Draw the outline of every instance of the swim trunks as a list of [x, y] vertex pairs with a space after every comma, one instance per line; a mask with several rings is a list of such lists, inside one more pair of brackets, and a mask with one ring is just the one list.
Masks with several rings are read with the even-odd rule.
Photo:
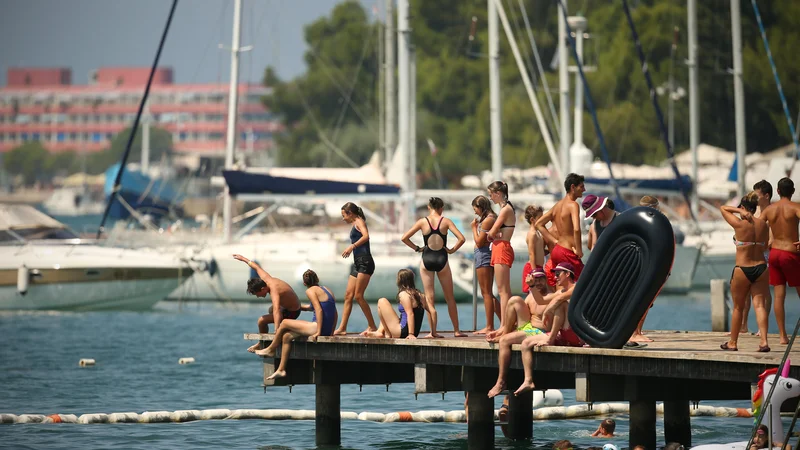
[[521, 331], [525, 333], [527, 336], [531, 336], [545, 334], [545, 332], [539, 328], [533, 327], [530, 321], [528, 321], [520, 327], [517, 328], [517, 331]]
[[773, 286], [788, 284], [789, 287], [796, 287], [800, 286], [800, 253], [791, 252], [774, 248], [770, 250], [769, 259], [769, 283]]
[[[571, 250], [557, 244], [552, 251], [550, 260], [554, 267], [563, 262], [568, 262], [572, 264], [575, 270], [575, 281], [577, 282], [584, 267], [582, 260]], [[552, 284], [554, 287], [556, 280], [552, 270], [548, 274], [548, 281], [550, 281], [550, 277], [552, 274]]]
[[581, 347], [585, 344], [577, 335], [571, 328], [567, 329], [561, 329], [558, 334], [554, 343], [557, 346]]
[[289, 311], [289, 310], [282, 307], [281, 308], [282, 318], [285, 319], [297, 319], [302, 311], [300, 309], [293, 311]]
[[493, 266], [498, 264], [505, 265], [509, 267], [513, 265], [515, 254], [512, 246], [509, 241], [499, 240], [492, 241], [491, 250], [491, 265]]
[[544, 270], [546, 275], [547, 283], [549, 286], [554, 287], [556, 284], [556, 277], [553, 271], [554, 266], [552, 258], [549, 258], [546, 262], [544, 266]]

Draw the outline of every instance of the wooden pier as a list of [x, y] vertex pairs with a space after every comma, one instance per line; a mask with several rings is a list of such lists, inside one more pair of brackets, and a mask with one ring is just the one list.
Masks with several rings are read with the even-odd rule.
[[[786, 346], [779, 345], [777, 335], [770, 337], [771, 353], [757, 353], [759, 339], [752, 335], [740, 336], [738, 352], [723, 351], [718, 346], [727, 340], [727, 333], [704, 332], [650, 331], [647, 335], [656, 341], [641, 349], [615, 349], [543, 347], [534, 352], [535, 372], [534, 380], [538, 389], [575, 389], [578, 402], [630, 401], [630, 447], [642, 445], [649, 450], [656, 449], [656, 401], [664, 401], [665, 441], [691, 446], [690, 402], [709, 400], [751, 400], [751, 385], [764, 370], [779, 365]], [[318, 445], [337, 445], [341, 443], [340, 420], [340, 388], [341, 384], [382, 385], [394, 383], [415, 383], [415, 393], [469, 392], [468, 445], [470, 449], [494, 448], [494, 401], [485, 396], [497, 379], [497, 345], [486, 342], [482, 336], [459, 338], [443, 333], [448, 338], [415, 340], [366, 338], [355, 335], [340, 337], [320, 337], [317, 344], [299, 340], [294, 343], [286, 377], [275, 382], [265, 380], [277, 366], [278, 359], [264, 358], [264, 385], [269, 386], [316, 384], [316, 440]], [[512, 438], [523, 439], [532, 437], [532, 397], [530, 393], [518, 399], [511, 395], [509, 409], [509, 433]], [[507, 388], [513, 392], [523, 380], [519, 346], [514, 346]], [[271, 342], [272, 334], [245, 334], [244, 339]], [[790, 377], [800, 378], [800, 367], [792, 366]], [[800, 361], [800, 351], [792, 351], [792, 361]]]

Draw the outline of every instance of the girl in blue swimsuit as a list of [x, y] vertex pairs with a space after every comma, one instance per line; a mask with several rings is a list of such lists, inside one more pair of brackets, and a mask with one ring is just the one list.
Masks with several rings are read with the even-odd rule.
[[398, 308], [398, 313], [395, 313], [389, 300], [382, 297], [378, 302], [378, 312], [381, 324], [377, 332], [368, 334], [373, 337], [382, 337], [412, 339], [416, 339], [420, 331], [426, 310], [432, 311], [423, 293], [416, 289], [414, 272], [409, 269], [401, 269], [397, 275], [397, 282], [398, 292], [397, 296]]
[[500, 304], [498, 299], [493, 295], [494, 269], [491, 263], [491, 248], [487, 233], [492, 227], [497, 217], [491, 207], [491, 202], [487, 197], [479, 195], [472, 202], [472, 206], [477, 218], [473, 219], [471, 224], [473, 239], [475, 243], [474, 254], [474, 266], [484, 303], [486, 318], [486, 326], [482, 329], [475, 332], [476, 335], [485, 334], [494, 330], [494, 314], [500, 319]]
[[332, 336], [338, 317], [334, 296], [327, 287], [319, 285], [318, 275], [312, 270], [307, 270], [303, 275], [303, 283], [307, 287], [306, 294], [311, 303], [307, 305], [302, 305], [300, 310], [313, 311], [314, 315], [312, 322], [290, 319], [284, 319], [281, 323], [272, 342], [267, 348], [256, 352], [260, 356], [274, 357], [278, 346], [282, 346], [281, 360], [278, 369], [267, 379], [274, 379], [286, 376], [286, 367], [291, 349], [291, 342], [298, 337], [307, 336], [309, 341], [315, 342], [319, 336]]
[[[444, 204], [443, 200], [437, 197], [430, 197], [428, 205], [429, 215], [417, 221], [402, 237], [402, 242], [415, 251], [422, 253], [422, 262], [420, 268], [420, 272], [426, 297], [431, 306], [431, 312], [429, 318], [431, 329], [430, 337], [442, 337], [435, 331], [438, 317], [435, 311], [434, 286], [434, 277], [438, 275], [439, 281], [442, 287], [453, 327], [455, 337], [462, 337], [467, 335], [460, 331], [456, 304], [453, 289], [452, 273], [448, 261], [448, 255], [458, 250], [465, 242], [465, 238], [450, 219], [444, 218], [442, 214]], [[409, 239], [420, 230], [423, 234], [424, 248], [415, 244]], [[451, 248], [447, 248], [447, 232], [452, 231], [459, 241]]]

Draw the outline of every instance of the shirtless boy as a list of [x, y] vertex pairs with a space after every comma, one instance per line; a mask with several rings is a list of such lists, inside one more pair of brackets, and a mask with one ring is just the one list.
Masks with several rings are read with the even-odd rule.
[[[545, 321], [552, 316], [552, 324], [549, 333], [527, 337], [522, 343], [521, 350], [525, 377], [523, 383], [514, 394], [518, 395], [534, 389], [533, 374], [534, 366], [533, 351], [534, 347], [549, 345], [581, 347], [585, 344], [570, 327], [567, 317], [569, 301], [575, 286], [574, 267], [569, 263], [561, 263], [554, 268], [554, 272], [557, 276], [559, 289], [555, 294], [551, 294], [551, 298], [544, 313]], [[537, 297], [537, 303], [541, 302]]]
[[795, 190], [793, 181], [786, 176], [778, 182], [777, 189], [780, 199], [762, 210], [761, 217], [768, 223], [772, 236], [771, 248], [769, 255], [769, 279], [770, 285], [774, 286], [775, 296], [774, 310], [780, 337], [780, 343], [785, 345], [789, 342], [785, 324], [785, 309], [786, 285], [796, 288], [800, 295], [800, 249], [798, 245], [798, 226], [800, 222], [800, 204], [790, 201]]
[[[268, 313], [260, 317], [258, 321], [259, 333], [265, 334], [269, 332], [268, 324], [272, 321], [277, 331], [282, 319], [297, 319], [301, 311], [301, 305], [298, 297], [290, 285], [280, 279], [270, 275], [256, 263], [238, 254], [233, 254], [234, 259], [244, 262], [258, 274], [259, 278], [252, 278], [248, 280], [247, 293], [262, 299], [270, 293], [272, 304]], [[263, 348], [260, 341], [247, 349], [250, 353]]]
[[546, 284], [544, 271], [538, 267], [530, 274], [526, 280], [530, 288], [529, 294], [524, 301], [519, 296], [510, 298], [505, 325], [502, 329], [487, 335], [487, 341], [500, 343], [498, 359], [499, 372], [496, 384], [487, 394], [491, 399], [505, 389], [506, 383], [506, 376], [510, 365], [511, 355], [511, 348], [513, 344], [518, 344], [530, 336], [545, 335], [552, 321], [545, 314], [549, 303], [562, 295], [556, 293], [550, 294]]
[[541, 206], [529, 205], [525, 211], [525, 219], [530, 226], [525, 239], [528, 250], [529, 260], [524, 264], [522, 275], [522, 292], [526, 294], [530, 291], [527, 282], [528, 276], [536, 269], [543, 269], [545, 262], [544, 240], [541, 233], [535, 227], [536, 222], [543, 214], [543, 209]]
[[[584, 266], [581, 260], [583, 256], [580, 220], [580, 208], [577, 201], [585, 193], [584, 177], [571, 172], [566, 178], [564, 184], [566, 196], [554, 205], [553, 208], [536, 221], [536, 229], [544, 234], [546, 225], [552, 221], [558, 229], [558, 242], [550, 255], [553, 267], [565, 262], [570, 263], [574, 268], [576, 281], [579, 277]], [[547, 274], [549, 284], [554, 285], [556, 280], [553, 271]]]

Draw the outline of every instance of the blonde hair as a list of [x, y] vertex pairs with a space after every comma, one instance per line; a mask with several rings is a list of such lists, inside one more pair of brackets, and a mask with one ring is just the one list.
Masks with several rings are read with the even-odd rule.
[[659, 207], [659, 203], [658, 199], [652, 196], [646, 195], [640, 199], [639, 205], [642, 206], [654, 208], [658, 209], [657, 208]]

